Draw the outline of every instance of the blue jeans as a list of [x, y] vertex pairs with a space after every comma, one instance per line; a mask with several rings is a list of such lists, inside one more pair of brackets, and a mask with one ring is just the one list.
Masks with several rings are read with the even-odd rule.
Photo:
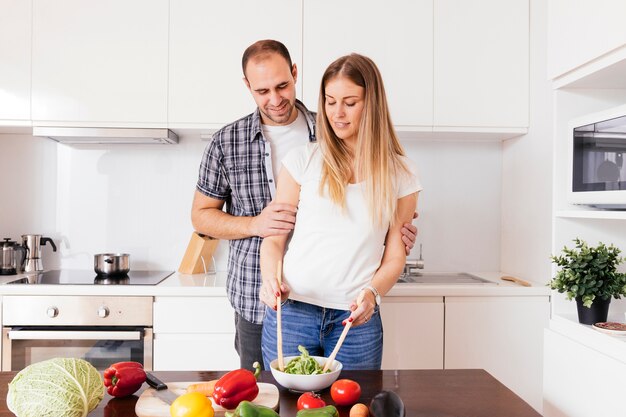
[[[350, 311], [331, 309], [292, 300], [288, 300], [281, 306], [282, 324], [283, 356], [299, 356], [298, 345], [303, 345], [312, 356], [329, 356], [334, 348], [344, 328], [342, 322], [349, 317]], [[383, 344], [383, 332], [381, 319], [378, 307], [376, 307], [375, 312], [367, 323], [350, 329], [336, 357], [343, 365], [343, 369], [350, 370], [377, 370], [381, 367]], [[262, 349], [265, 370], [269, 368], [271, 361], [277, 358], [277, 349], [276, 312], [267, 307], [263, 324]]]

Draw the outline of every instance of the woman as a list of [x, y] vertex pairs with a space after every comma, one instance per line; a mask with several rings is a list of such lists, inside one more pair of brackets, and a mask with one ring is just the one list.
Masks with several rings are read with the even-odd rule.
[[[273, 236], [265, 238], [261, 247], [261, 270], [263, 282], [259, 298], [268, 306], [263, 326], [262, 350], [266, 369], [277, 356], [276, 335], [276, 299], [281, 297], [283, 351], [285, 356], [298, 355], [297, 345], [304, 345], [311, 355], [328, 356], [335, 346], [346, 322], [351, 321], [352, 327], [337, 356], [346, 369], [380, 369], [382, 356], [382, 327], [378, 303], [396, 282], [405, 264], [406, 253], [401, 238], [401, 224], [411, 221], [417, 205], [417, 194], [421, 189], [418, 179], [397, 138], [391, 123], [383, 83], [377, 67], [369, 58], [355, 53], [338, 59], [327, 68], [321, 82], [317, 120], [317, 142], [294, 150], [285, 157], [277, 185], [276, 202], [298, 205], [296, 226], [289, 241], [287, 236]], [[283, 262], [283, 284], [279, 285], [276, 276], [279, 261]]]

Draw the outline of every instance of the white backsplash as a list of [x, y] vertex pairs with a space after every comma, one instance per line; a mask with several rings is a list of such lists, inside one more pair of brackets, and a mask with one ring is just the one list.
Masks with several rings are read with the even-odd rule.
[[[50, 140], [22, 135], [0, 135], [0, 165], [7, 174], [1, 177], [0, 236], [16, 239], [23, 233], [41, 233], [54, 239], [60, 251], [54, 254], [49, 247], [44, 248], [44, 267], [49, 268], [92, 269], [94, 254], [111, 251], [130, 253], [132, 269], [177, 269], [192, 232], [190, 212], [200, 159], [207, 143], [195, 138], [181, 138], [179, 145], [125, 145], [77, 146], [60, 145]], [[423, 243], [423, 253], [427, 270], [480, 271], [499, 269], [500, 251], [501, 144], [497, 142], [404, 141], [409, 156], [418, 164], [424, 189], [418, 204], [419, 218], [416, 222], [419, 229], [418, 243]], [[218, 270], [226, 270], [227, 244], [221, 241], [216, 257]], [[418, 257], [415, 250], [411, 258]]]

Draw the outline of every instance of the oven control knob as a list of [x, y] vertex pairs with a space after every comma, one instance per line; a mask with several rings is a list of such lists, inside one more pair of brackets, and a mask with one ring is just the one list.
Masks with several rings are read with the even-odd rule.
[[100, 318], [104, 318], [108, 317], [110, 311], [109, 311], [108, 307], [104, 306], [101, 306], [98, 310], [98, 315]]
[[58, 316], [59, 311], [57, 307], [50, 306], [52, 307], [48, 307], [47, 312], [46, 312], [48, 317], [53, 318], [57, 316]]

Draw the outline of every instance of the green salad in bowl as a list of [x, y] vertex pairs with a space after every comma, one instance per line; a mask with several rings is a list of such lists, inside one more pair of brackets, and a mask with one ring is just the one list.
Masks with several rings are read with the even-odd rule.
[[283, 358], [285, 365], [284, 373], [278, 369], [278, 359], [273, 360], [270, 365], [271, 372], [275, 380], [283, 387], [296, 391], [317, 391], [322, 390], [328, 387], [338, 378], [343, 366], [339, 361], [335, 360], [326, 372], [322, 371], [328, 358], [319, 356], [311, 356], [305, 347], [300, 345], [297, 349], [302, 353], [298, 356], [288, 356]]
[[[289, 374], [308, 375], [323, 374], [323, 367], [314, 357], [310, 356], [308, 350], [303, 346], [299, 344], [298, 349], [301, 353], [301, 355], [290, 360], [285, 367], [284, 372]], [[325, 372], [327, 373], [331, 372], [330, 369]]]

